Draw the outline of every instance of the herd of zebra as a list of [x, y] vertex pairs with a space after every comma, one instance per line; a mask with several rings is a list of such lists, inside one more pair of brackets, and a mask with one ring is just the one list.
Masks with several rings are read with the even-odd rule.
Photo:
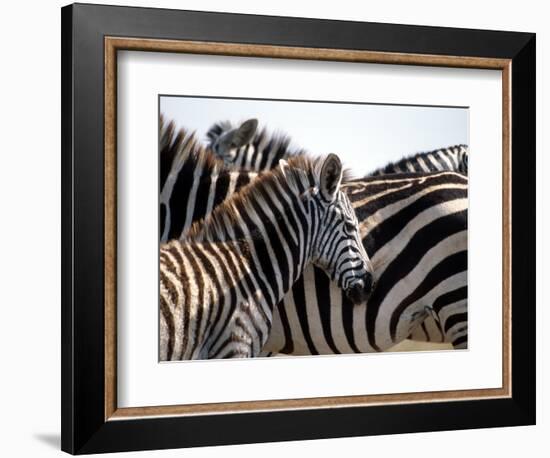
[[468, 150], [465, 144], [407, 156], [359, 179], [350, 178], [335, 155], [315, 159], [305, 150], [292, 149], [289, 136], [259, 128], [255, 118], [234, 127], [230, 122], [215, 123], [207, 133], [208, 145], [202, 145], [195, 135], [160, 118], [160, 361], [174, 360], [289, 355], [309, 355], [378, 352], [387, 350], [406, 339], [427, 342], [449, 342], [457, 349], [467, 348], [467, 268]]

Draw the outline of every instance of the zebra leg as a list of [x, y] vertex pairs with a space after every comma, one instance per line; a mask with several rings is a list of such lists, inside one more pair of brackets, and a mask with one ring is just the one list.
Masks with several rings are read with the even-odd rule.
[[468, 345], [467, 318], [467, 299], [462, 299], [455, 302], [446, 302], [442, 304], [443, 301], [437, 298], [431, 306], [426, 306], [425, 310], [429, 312], [425, 320], [413, 329], [409, 337], [411, 340], [429, 342], [442, 342], [451, 343], [454, 349], [466, 349]]
[[252, 301], [250, 302], [243, 302], [238, 304], [225, 329], [226, 336], [221, 347], [210, 357], [215, 358], [249, 358], [261, 355], [261, 350], [267, 339], [271, 328], [272, 318], [272, 313], [260, 312], [261, 304]]
[[408, 339], [419, 342], [450, 343], [452, 344], [454, 349], [467, 349], [468, 332], [467, 331], [467, 319], [465, 320], [459, 317], [450, 321], [446, 321], [446, 331], [442, 330], [433, 318], [429, 317], [413, 330]]
[[450, 316], [444, 323], [445, 330], [440, 326], [439, 322], [430, 316], [414, 329], [407, 339], [418, 342], [447, 343], [452, 344], [454, 349], [467, 349], [467, 318], [462, 313]]
[[413, 329], [408, 339], [419, 342], [433, 342], [442, 343], [445, 341], [443, 332], [440, 327], [438, 322], [430, 314], [426, 319]]
[[255, 351], [254, 339], [253, 335], [237, 312], [237, 314], [230, 321], [224, 331], [224, 336], [222, 340], [212, 348], [208, 349], [208, 359], [249, 358], [256, 355], [259, 352], [257, 343]]
[[466, 349], [468, 346], [468, 325], [467, 302], [467, 298], [465, 298], [454, 302], [445, 304], [444, 306], [440, 307], [435, 306], [441, 329], [444, 335], [445, 342], [451, 343], [455, 349]]
[[468, 336], [467, 317], [463, 318], [457, 316], [457, 318], [452, 317], [454, 320], [448, 319], [446, 325], [445, 340], [453, 345], [454, 349], [468, 349]]
[[236, 358], [249, 358], [254, 356], [253, 344], [251, 336], [242, 328], [235, 328], [230, 334], [229, 340], [222, 350], [214, 357], [223, 359]]

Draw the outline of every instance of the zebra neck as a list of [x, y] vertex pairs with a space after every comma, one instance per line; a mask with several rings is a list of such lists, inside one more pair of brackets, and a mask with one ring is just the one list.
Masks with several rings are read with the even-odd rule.
[[228, 198], [236, 191], [246, 185], [258, 175], [253, 172], [243, 172], [223, 170], [215, 170], [213, 173], [209, 170], [198, 167], [195, 171], [191, 168], [183, 167], [180, 172], [167, 181], [160, 195], [161, 217], [161, 243], [174, 239], [182, 239], [193, 223], [209, 216], [217, 206]]
[[[311, 251], [309, 247], [312, 236], [305, 230], [296, 237], [297, 243], [293, 239], [290, 228], [283, 224], [279, 224], [264, 219], [263, 225], [259, 226], [245, 238], [240, 240], [239, 245], [241, 251], [246, 253], [258, 285], [257, 293], [264, 297], [271, 309], [283, 299], [286, 293], [290, 291], [296, 279], [300, 277], [304, 269], [311, 262]], [[301, 246], [299, 240], [303, 241]]]
[[281, 193], [251, 195], [246, 209], [239, 207], [231, 219], [220, 217], [219, 211], [216, 213], [200, 227], [200, 233], [196, 234], [195, 242], [207, 241], [214, 242], [239, 241], [239, 248], [246, 256], [251, 270], [258, 279], [258, 293], [268, 301], [270, 308], [278, 303], [290, 289], [295, 280], [300, 276], [306, 266], [311, 260], [311, 241], [315, 239], [312, 229], [312, 212], [306, 210], [300, 196], [290, 194], [282, 195], [285, 191], [281, 188]]
[[236, 154], [235, 152], [236, 160], [232, 165], [235, 170], [258, 170], [259, 163], [257, 166], [256, 162], [259, 157], [259, 154], [257, 154], [257, 150], [253, 144], [247, 144], [237, 149]]
[[235, 153], [236, 158], [231, 167], [237, 170], [258, 171], [267, 171], [277, 166], [279, 160], [290, 156], [291, 154], [288, 149], [288, 141], [285, 137], [280, 137], [269, 138], [264, 136], [255, 139], [253, 143], [245, 145], [239, 148]]
[[[195, 282], [199, 281], [202, 289], [201, 302], [208, 308], [213, 308], [212, 313], [218, 313], [217, 309], [220, 305], [223, 294], [229, 294], [239, 302], [260, 305], [270, 325], [273, 307], [280, 302], [291, 288], [294, 282], [302, 273], [303, 258], [308, 263], [311, 254], [298, 250], [298, 247], [276, 237], [272, 231], [262, 233], [256, 231], [239, 240], [208, 241], [193, 243], [180, 242], [183, 250], [191, 258], [196, 258], [197, 265], [193, 272]], [[200, 275], [195, 272], [200, 269]]]

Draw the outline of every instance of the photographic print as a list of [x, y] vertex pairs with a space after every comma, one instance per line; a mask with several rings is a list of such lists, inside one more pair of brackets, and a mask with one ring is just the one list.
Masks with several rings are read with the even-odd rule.
[[206, 359], [330, 355], [380, 352], [461, 350], [468, 348], [468, 120], [468, 107], [407, 105], [159, 95], [159, 361]]

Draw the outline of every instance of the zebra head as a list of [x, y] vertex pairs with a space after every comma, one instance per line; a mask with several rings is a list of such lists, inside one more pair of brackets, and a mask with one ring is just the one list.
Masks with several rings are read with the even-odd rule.
[[257, 119], [249, 119], [236, 128], [233, 128], [230, 122], [217, 123], [208, 131], [207, 135], [210, 140], [210, 148], [214, 154], [224, 161], [226, 165], [233, 165], [238, 157], [240, 148], [246, 147], [252, 140], [256, 132], [258, 125]]
[[338, 285], [345, 293], [352, 303], [357, 304], [364, 302], [368, 297], [374, 285], [372, 272], [373, 268], [361, 240], [358, 221], [350, 201], [347, 196], [340, 188], [343, 175], [342, 165], [338, 156], [331, 154], [323, 161], [320, 173], [319, 188], [314, 194], [319, 221], [317, 234], [313, 243], [313, 252], [312, 259], [313, 263], [324, 270]]

